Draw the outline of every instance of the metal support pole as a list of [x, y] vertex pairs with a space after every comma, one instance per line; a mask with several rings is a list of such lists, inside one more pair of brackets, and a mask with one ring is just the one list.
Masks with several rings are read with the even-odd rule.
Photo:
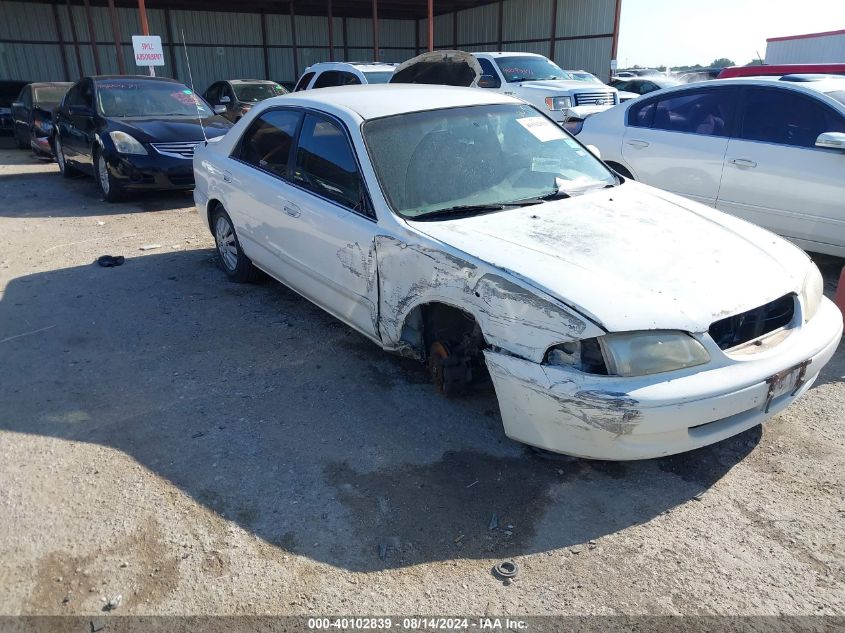
[[90, 5], [89, 0], [83, 0], [87, 22], [90, 44], [92, 49], [95, 71], [97, 75], [101, 74], [101, 71], [96, 39], [96, 34], [94, 30], [93, 21], [90, 11]]
[[373, 49], [374, 61], [379, 61], [379, 35], [378, 12], [378, 5], [377, 7], [378, 0], [372, 0], [372, 7]]
[[503, 42], [503, 0], [499, 0], [498, 5], [498, 31], [497, 35], [498, 45], [497, 51], [502, 52]]
[[434, 0], [428, 0], [428, 51], [430, 52], [434, 50]]
[[453, 49], [458, 49], [458, 33], [457, 14], [457, 10], [452, 12], [453, 24], [453, 32], [452, 36], [453, 42]]
[[347, 18], [344, 16], [342, 19], [342, 31], [343, 41], [344, 61], [349, 61], [348, 43], [348, 39]]
[[173, 34], [170, 12], [170, 8], [164, 7], [164, 15], [166, 34], [169, 45], [170, 61], [172, 69], [172, 77], [177, 79], [176, 50], [178, 45], [175, 40]]
[[116, 53], [118, 69], [120, 74], [122, 75], [126, 74], [122, 48], [122, 39], [118, 20], [115, 7], [114, 0], [108, 0], [108, 6]]
[[556, 26], [558, 7], [558, 0], [552, 0], [552, 5], [551, 26], [549, 40], [549, 59], [554, 62], [555, 58], [555, 48]]
[[293, 0], [290, 0], [289, 4], [289, 8], [291, 27], [292, 48], [294, 72], [294, 82], [299, 78], [298, 60], [298, 56], [296, 36], [295, 9]]
[[332, 0], [327, 0], [328, 29], [329, 47], [329, 53], [330, 61], [334, 61], [334, 36], [333, 19]]
[[266, 13], [262, 10], [260, 14], [262, 41], [263, 60], [264, 68], [264, 78], [270, 80], [269, 61], [269, 56], [267, 34]]
[[[149, 34], [149, 26], [146, 13], [145, 0], [138, 0], [139, 16], [142, 33], [143, 35], [148, 36]], [[150, 76], [155, 76], [155, 71], [153, 65], [148, 67]]]
[[54, 23], [57, 35], [65, 80], [71, 80], [71, 76], [69, 70], [69, 68], [61, 26], [58, 13], [58, 4], [51, 4], [54, 19]]
[[73, 44], [74, 44], [75, 54], [78, 68], [78, 72], [80, 77], [84, 76], [84, 71], [81, 57], [81, 53], [75, 23], [73, 8], [71, 4], [71, 0], [67, 0], [67, 6], [69, 18], [69, 22]]

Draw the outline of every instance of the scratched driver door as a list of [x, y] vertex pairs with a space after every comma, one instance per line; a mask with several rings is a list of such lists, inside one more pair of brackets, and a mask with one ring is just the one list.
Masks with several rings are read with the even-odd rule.
[[376, 269], [374, 242], [377, 225], [370, 213], [366, 193], [351, 144], [341, 123], [330, 118], [311, 113], [305, 116], [299, 137], [291, 179], [294, 185], [286, 189], [284, 211], [286, 218], [282, 247], [293, 269], [285, 282], [328, 311], [372, 337], [378, 339]]

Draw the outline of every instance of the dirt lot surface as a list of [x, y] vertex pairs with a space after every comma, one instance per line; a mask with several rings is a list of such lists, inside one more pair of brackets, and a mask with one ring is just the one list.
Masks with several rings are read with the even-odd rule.
[[[215, 266], [212, 241], [186, 194], [154, 195], [115, 205], [102, 202], [92, 179], [61, 180], [56, 166], [5, 148], [0, 151], [0, 614], [96, 614], [118, 593], [122, 614], [586, 614], [845, 614], [845, 354], [841, 349], [806, 397], [766, 425], [712, 447], [679, 456], [631, 464], [539, 457], [505, 438], [492, 391], [450, 402], [436, 395], [417, 363], [392, 357], [283, 286], [268, 280], [249, 286], [230, 284]], [[490, 567], [507, 558], [520, 566], [519, 579], [507, 586], [492, 576]], [[831, 295], [843, 260], [820, 258]], [[125, 255], [125, 265], [107, 270], [93, 263], [102, 254]]]

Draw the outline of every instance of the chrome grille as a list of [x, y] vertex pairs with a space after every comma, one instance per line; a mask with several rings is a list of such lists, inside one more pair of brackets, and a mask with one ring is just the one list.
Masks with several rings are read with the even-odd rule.
[[614, 105], [617, 103], [615, 93], [608, 91], [598, 91], [596, 92], [587, 92], [577, 93], [575, 96], [575, 102], [577, 106], [588, 105]]
[[180, 158], [191, 159], [193, 158], [195, 148], [201, 141], [190, 141], [188, 142], [151, 143], [158, 153], [168, 156]]

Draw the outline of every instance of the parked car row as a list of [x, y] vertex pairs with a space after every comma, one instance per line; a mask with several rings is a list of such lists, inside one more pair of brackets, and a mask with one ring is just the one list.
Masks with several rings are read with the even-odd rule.
[[[842, 334], [843, 316], [823, 294], [822, 274], [802, 250], [773, 234], [697, 202], [643, 185], [614, 172], [557, 124], [550, 110], [492, 90], [429, 85], [357, 86], [302, 91], [257, 103], [221, 141], [198, 145], [194, 159], [196, 208], [214, 237], [220, 266], [228, 279], [245, 283], [264, 270], [384, 349], [425, 361], [440, 392], [457, 396], [477, 385], [493, 382], [506, 435], [518, 441], [557, 452], [602, 459], [640, 459], [685, 451], [716, 442], [763, 423], [808, 390], [836, 349]], [[674, 116], [703, 121], [710, 113], [689, 104]], [[649, 107], [647, 98], [620, 106], [618, 111]], [[431, 79], [435, 68], [419, 67], [419, 77]]]

